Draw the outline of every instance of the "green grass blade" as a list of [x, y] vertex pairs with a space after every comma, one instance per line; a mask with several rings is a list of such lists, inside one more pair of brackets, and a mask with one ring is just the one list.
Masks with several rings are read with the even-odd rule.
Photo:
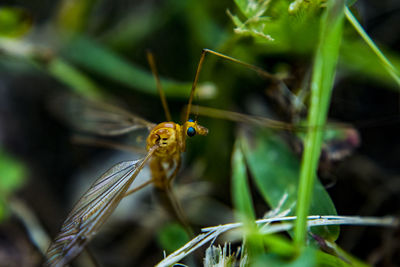
[[347, 6], [346, 8], [345, 6], [345, 13], [346, 17], [360, 35], [372, 50], [377, 56], [379, 58], [380, 62], [382, 65], [399, 86], [400, 88], [400, 78], [398, 74], [399, 73], [398, 71], [390, 62], [380, 50], [364, 30], [352, 13]]
[[255, 257], [263, 253], [262, 237], [255, 222], [256, 217], [252, 202], [249, 186], [247, 180], [247, 175], [245, 162], [241, 147], [241, 143], [238, 139], [235, 144], [232, 156], [232, 202], [233, 200], [237, 220], [243, 222], [244, 226], [243, 232], [245, 236], [246, 244], [249, 254]]
[[252, 200], [248, 184], [247, 179], [246, 167], [243, 154], [240, 146], [240, 142], [236, 141], [233, 152], [232, 157], [232, 200], [236, 211], [238, 216], [239, 221], [249, 222], [253, 222], [256, 218], [252, 202]]
[[[361, 39], [350, 39], [348, 38], [343, 40], [341, 47], [339, 64], [343, 71], [347, 75], [357, 79], [367, 79], [370, 81], [386, 86], [390, 89], [400, 90], [397, 82], [391, 77], [389, 72], [384, 68], [381, 67], [382, 63], [380, 60], [365, 42]], [[396, 69], [400, 69], [400, 55], [393, 51], [385, 53], [387, 57]]]
[[[321, 18], [320, 39], [316, 53], [311, 84], [311, 105], [308, 117], [308, 125], [316, 125], [321, 126], [325, 125], [328, 108], [335, 75], [335, 70], [338, 59], [340, 43], [341, 41], [344, 16], [344, 1], [334, 1], [330, 0], [327, 9]], [[295, 225], [294, 241], [300, 245], [305, 243], [307, 231], [307, 217], [313, 197], [313, 191], [316, 171], [320, 154], [323, 135], [322, 131], [313, 129], [309, 129], [304, 143], [305, 148], [302, 159], [298, 197], [296, 214], [298, 218]]]

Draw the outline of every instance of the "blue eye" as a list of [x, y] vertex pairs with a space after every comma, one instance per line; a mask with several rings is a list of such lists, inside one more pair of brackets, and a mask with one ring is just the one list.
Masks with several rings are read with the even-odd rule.
[[187, 120], [190, 122], [194, 122], [194, 120], [192, 119]]
[[187, 134], [189, 137], [193, 137], [196, 133], [196, 131], [193, 127], [189, 127], [187, 130]]

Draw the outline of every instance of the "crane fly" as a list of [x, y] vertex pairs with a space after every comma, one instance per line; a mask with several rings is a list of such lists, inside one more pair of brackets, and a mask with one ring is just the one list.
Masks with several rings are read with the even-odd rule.
[[[171, 122], [171, 118], [159, 80], [152, 55], [148, 52], [148, 59], [156, 79], [157, 85], [165, 112], [168, 121], [156, 125], [117, 107], [109, 105], [100, 107], [94, 101], [83, 116], [83, 120], [79, 122], [77, 126], [93, 132], [97, 130], [100, 135], [117, 135], [143, 128], [150, 130], [146, 143], [147, 155], [142, 159], [122, 162], [112, 167], [93, 183], [89, 189], [75, 205], [63, 224], [59, 233], [50, 246], [46, 254], [46, 266], [63, 266], [67, 264], [80, 253], [92, 238], [96, 235], [100, 228], [126, 195], [152, 183], [157, 187], [168, 190], [171, 182], [180, 167], [181, 153], [185, 151], [186, 136], [192, 137], [197, 134], [206, 135], [209, 131], [195, 121], [188, 119], [181, 125]], [[146, 163], [149, 163], [152, 179], [128, 193], [129, 188]], [[191, 99], [193, 98], [196, 85], [196, 79], [192, 87]], [[168, 175], [171, 170], [172, 174]]]
[[[196, 71], [189, 98], [184, 123], [180, 125], [171, 121], [171, 117], [156, 68], [154, 59], [151, 53], [147, 53], [148, 61], [155, 78], [157, 87], [166, 116], [167, 121], [156, 124], [149, 122], [118, 107], [107, 105], [97, 105], [94, 101], [85, 112], [87, 114], [76, 114], [74, 119], [78, 119], [77, 127], [88, 131], [103, 135], [118, 135], [141, 129], [148, 129], [150, 132], [146, 140], [146, 147], [147, 153], [144, 158], [130, 161], [121, 162], [112, 167], [93, 183], [75, 205], [64, 222], [59, 233], [51, 244], [46, 254], [46, 266], [64, 266], [80, 254], [85, 247], [97, 233], [124, 197], [140, 189], [149, 184], [153, 183], [156, 188], [166, 191], [173, 207], [177, 210], [179, 217], [179, 205], [174, 198], [170, 190], [171, 182], [176, 175], [181, 164], [181, 154], [186, 148], [186, 138], [198, 135], [207, 135], [208, 129], [198, 124], [195, 120], [189, 119], [190, 110], [201, 70], [205, 57], [209, 53], [243, 65], [256, 71], [261, 75], [270, 78], [271, 74], [257, 67], [208, 49], [203, 49]], [[152, 179], [129, 191], [129, 188], [137, 176], [148, 162]]]

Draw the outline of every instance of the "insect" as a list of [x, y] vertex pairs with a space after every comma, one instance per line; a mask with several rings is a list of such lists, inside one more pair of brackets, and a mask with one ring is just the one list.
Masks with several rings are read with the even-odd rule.
[[[46, 255], [46, 266], [63, 266], [67, 264], [80, 253], [91, 239], [96, 235], [100, 228], [125, 196], [151, 183], [156, 187], [168, 190], [181, 164], [181, 153], [185, 151], [186, 138], [198, 135], [207, 135], [208, 129], [189, 119], [187, 114], [187, 119], [182, 125], [172, 122], [168, 108], [155, 67], [153, 56], [148, 52], [148, 59], [156, 78], [157, 86], [168, 121], [156, 125], [114, 106], [106, 106], [106, 113], [104, 105], [100, 108], [94, 102], [84, 115], [93, 125], [86, 125], [88, 132], [97, 128], [102, 135], [116, 135], [136, 130], [142, 128], [150, 129], [146, 142], [147, 155], [141, 159], [123, 162], [112, 167], [100, 177], [78, 201], [64, 222], [59, 233], [50, 246]], [[149, 164], [152, 178], [144, 184], [128, 192], [130, 186], [147, 162]], [[195, 93], [196, 80], [193, 84], [189, 104]]]
[[[93, 183], [75, 205], [63, 224], [59, 233], [51, 244], [46, 254], [46, 266], [63, 266], [67, 264], [79, 254], [96, 234], [124, 197], [152, 183], [158, 188], [168, 192], [173, 207], [179, 211], [179, 205], [174, 199], [170, 192], [171, 182], [176, 175], [181, 164], [181, 153], [186, 150], [186, 138], [198, 135], [207, 135], [208, 129], [200, 125], [196, 121], [189, 119], [192, 102], [199, 76], [206, 54], [210, 53], [252, 68], [262, 75], [270, 77], [271, 75], [259, 68], [205, 48], [200, 58], [192, 86], [184, 121], [182, 125], [172, 122], [170, 114], [156, 69], [154, 59], [151, 53], [147, 54], [148, 60], [156, 81], [157, 86], [166, 116], [167, 121], [156, 125], [117, 107], [111, 106], [100, 107], [94, 103], [83, 117], [90, 119], [79, 122], [79, 127], [85, 127], [87, 131], [95, 132], [105, 135], [118, 135], [146, 127], [150, 132], [146, 140], [146, 147], [147, 153], [144, 158], [136, 160], [122, 162], [112, 167]], [[148, 162], [151, 174], [151, 179], [143, 184], [129, 191], [129, 188], [139, 173]]]
[[[79, 119], [74, 121], [77, 127], [85, 130], [103, 135], [118, 135], [141, 129], [148, 129], [150, 133], [146, 140], [146, 156], [141, 159], [122, 162], [114, 166], [97, 179], [75, 205], [63, 224], [59, 233], [50, 246], [46, 255], [46, 266], [63, 266], [67, 264], [79, 254], [96, 234], [124, 197], [152, 183], [155, 187], [167, 193], [168, 198], [180, 221], [185, 223], [179, 204], [171, 192], [171, 182], [175, 177], [181, 165], [181, 153], [186, 150], [186, 138], [198, 135], [208, 135], [208, 129], [200, 125], [194, 120], [188, 119], [192, 109], [192, 102], [201, 70], [206, 54], [210, 53], [222, 58], [246, 66], [265, 78], [278, 80], [275, 76], [255, 66], [205, 48], [200, 58], [191, 90], [183, 125], [172, 122], [168, 107], [157, 72], [152, 54], [148, 53], [148, 60], [156, 81], [157, 87], [166, 116], [167, 121], [157, 124], [152, 123], [115, 106], [104, 104], [99, 105], [94, 102], [88, 105], [82, 120], [79, 114], [74, 115]], [[129, 191], [130, 186], [147, 163], [150, 167], [151, 179], [139, 186]], [[225, 112], [221, 116], [228, 119], [250, 121], [254, 120], [262, 124], [265, 120], [248, 116]], [[293, 130], [294, 126], [290, 124], [271, 120], [268, 124], [272, 124], [281, 129]], [[218, 116], [218, 112], [212, 110], [211, 114]], [[200, 113], [208, 114], [197, 108]]]

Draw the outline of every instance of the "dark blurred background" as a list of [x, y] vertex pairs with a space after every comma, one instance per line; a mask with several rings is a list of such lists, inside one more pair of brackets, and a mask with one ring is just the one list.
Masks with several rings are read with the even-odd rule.
[[[243, 67], [210, 55], [206, 59], [195, 104], [249, 114], [264, 115], [291, 122], [304, 118], [306, 108], [294, 108], [291, 94], [300, 96], [312, 68], [314, 32], [298, 31], [271, 37], [281, 41], [274, 45], [233, 31], [235, 27], [228, 13], [241, 14], [233, 1], [156, 1], [95, 0], [35, 1], [4, 1], [0, 2], [0, 38], [0, 238], [0, 266], [39, 266], [43, 260], [40, 250], [32, 240], [42, 235], [42, 244], [46, 244], [45, 236], [54, 237], [73, 204], [97, 176], [119, 161], [141, 157], [112, 149], [79, 144], [71, 139], [77, 133], [53, 109], [55, 99], [66, 92], [115, 103], [152, 122], [163, 122], [165, 117], [146, 58], [146, 50], [150, 49], [154, 54], [174, 120], [180, 122], [202, 48], [209, 48], [261, 67], [273, 73], [284, 73], [291, 78], [287, 80], [288, 92], [276, 89], [276, 84]], [[352, 124], [358, 132], [360, 144], [351, 155], [340, 161], [328, 162], [320, 170], [320, 179], [328, 189], [339, 215], [381, 216], [400, 214], [399, 110], [400, 106], [399, 87], [383, 69], [375, 57], [347, 22], [329, 116], [331, 120]], [[210, 129], [208, 137], [196, 137], [189, 141], [175, 191], [184, 202], [192, 222], [198, 228], [232, 221], [230, 193], [230, 157], [238, 123], [198, 116], [199, 123]], [[90, 246], [99, 262], [106, 266], [152, 266], [162, 258], [163, 237], [167, 236], [173, 222], [161, 209], [151, 190], [147, 190], [120, 209]], [[370, 36], [396, 66], [400, 67], [400, 2], [393, 0], [375, 1], [357, 1], [352, 10]], [[378, 266], [399, 266], [400, 233], [398, 229], [363, 227], [342, 227], [338, 243], [341, 247], [361, 259]], [[255, 205], [260, 218], [268, 208], [254, 189]], [[114, 142], [137, 146], [136, 135], [110, 139]], [[340, 154], [342, 144], [330, 149]]]

